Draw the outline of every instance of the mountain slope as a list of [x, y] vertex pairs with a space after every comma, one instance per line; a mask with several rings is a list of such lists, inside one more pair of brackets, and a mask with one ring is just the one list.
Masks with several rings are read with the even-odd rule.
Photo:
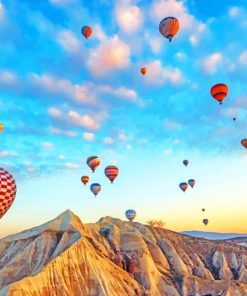
[[[204, 296], [208, 295], [242, 296], [247, 295], [247, 248], [230, 242], [216, 242], [187, 236], [167, 230], [153, 227], [134, 222], [126, 222], [109, 217], [102, 218], [96, 223], [83, 225], [75, 215], [67, 211], [54, 220], [40, 227], [0, 240], [0, 296], [6, 295], [67, 296], [75, 295], [82, 296], [129, 296], [133, 295], [146, 296], [180, 296]], [[59, 232], [63, 240], [61, 247], [56, 235]], [[26, 259], [28, 254], [32, 254], [29, 264]], [[15, 245], [19, 244], [20, 248], [17, 253]]]

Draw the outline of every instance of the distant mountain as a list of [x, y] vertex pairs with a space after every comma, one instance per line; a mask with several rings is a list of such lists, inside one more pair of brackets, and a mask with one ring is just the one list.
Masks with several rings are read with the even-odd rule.
[[180, 233], [186, 235], [188, 235], [194, 237], [207, 239], [212, 240], [224, 240], [231, 239], [236, 237], [240, 238], [247, 238], [247, 234], [229, 233], [223, 233], [211, 232], [193, 231], [184, 231]]
[[83, 224], [78, 217], [68, 210], [53, 220], [38, 227], [4, 238], [0, 240], [0, 296], [134, 296], [247, 296], [247, 249], [235, 243], [223, 241], [211, 241], [181, 234], [161, 228], [153, 227], [135, 222], [128, 222], [109, 217], [101, 218], [97, 223]]

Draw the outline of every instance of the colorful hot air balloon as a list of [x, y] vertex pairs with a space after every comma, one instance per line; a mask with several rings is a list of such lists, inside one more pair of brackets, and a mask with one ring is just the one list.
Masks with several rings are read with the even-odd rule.
[[205, 210], [205, 208], [202, 208], [202, 212], [206, 211]]
[[179, 186], [181, 189], [182, 190], [185, 192], [188, 187], [188, 184], [185, 182], [183, 182], [179, 184]]
[[242, 139], [241, 142], [242, 146], [245, 146], [243, 147], [247, 148], [247, 139], [245, 138], [246, 139]]
[[6, 170], [2, 168], [0, 168], [0, 218], [2, 218], [4, 214], [8, 211], [12, 204], [15, 198], [16, 192], [16, 184], [14, 179], [12, 175]]
[[81, 28], [81, 32], [83, 36], [87, 39], [92, 35], [92, 28], [89, 26], [84, 26]]
[[186, 167], [189, 163], [189, 161], [187, 160], [183, 160], [183, 163]]
[[85, 185], [88, 183], [89, 179], [89, 177], [87, 176], [82, 176], [81, 179], [82, 183]]
[[203, 219], [203, 221], [201, 221], [205, 224], [203, 225], [207, 225], [209, 221], [208, 219]]
[[145, 75], [147, 72], [147, 68], [146, 67], [142, 67], [140, 70], [141, 74]]
[[190, 179], [189, 181], [188, 179], [188, 184], [193, 188], [195, 184], [195, 180], [194, 179]]
[[176, 35], [179, 29], [179, 21], [174, 17], [166, 17], [160, 22], [159, 26], [159, 30], [161, 34], [171, 42], [172, 38]]
[[126, 211], [125, 214], [126, 218], [130, 221], [132, 222], [135, 218], [136, 216], [136, 211], [132, 209], [130, 209]]
[[3, 124], [1, 122], [0, 124], [0, 132], [3, 132], [4, 128]]
[[221, 105], [223, 101], [227, 95], [228, 91], [228, 86], [226, 84], [220, 83], [215, 85], [211, 88], [210, 92], [212, 97], [216, 100], [217, 100]]
[[95, 196], [99, 193], [101, 189], [101, 185], [97, 183], [93, 183], [92, 185], [91, 183], [90, 189], [93, 193]]
[[110, 165], [112, 166], [107, 166], [105, 169], [105, 174], [107, 178], [111, 181], [112, 184], [114, 180], [118, 175], [119, 169], [115, 166]]
[[99, 157], [95, 156], [90, 156], [89, 158], [88, 156], [87, 163], [88, 165], [92, 170], [94, 172], [96, 168], [100, 165], [100, 161]]

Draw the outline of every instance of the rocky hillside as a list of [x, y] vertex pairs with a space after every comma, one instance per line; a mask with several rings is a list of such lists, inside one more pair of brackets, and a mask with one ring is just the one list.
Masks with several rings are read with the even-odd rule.
[[102, 218], [95, 224], [82, 224], [78, 217], [70, 211], [66, 211], [55, 219], [43, 225], [0, 240], [0, 295], [17, 296], [73, 296], [130, 296], [135, 295], [144, 296], [177, 296], [181, 295], [188, 296], [242, 296], [247, 295], [247, 248], [232, 242], [213, 241], [187, 236], [164, 229], [156, 228], [134, 222], [127, 222], [109, 217]]

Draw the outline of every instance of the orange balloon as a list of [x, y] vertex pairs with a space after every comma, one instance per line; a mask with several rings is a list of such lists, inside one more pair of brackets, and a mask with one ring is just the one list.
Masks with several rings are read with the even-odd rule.
[[82, 176], [81, 179], [82, 183], [85, 185], [88, 183], [89, 179], [89, 177], [87, 176]]
[[140, 71], [144, 76], [147, 72], [147, 71], [146, 67], [142, 67], [140, 70]]
[[221, 105], [223, 101], [224, 100], [228, 93], [228, 86], [226, 84], [220, 83], [215, 85], [211, 88], [210, 92], [213, 98], [219, 102]]
[[242, 139], [241, 141], [242, 147], [243, 145], [246, 149], [247, 147], [247, 139]]

